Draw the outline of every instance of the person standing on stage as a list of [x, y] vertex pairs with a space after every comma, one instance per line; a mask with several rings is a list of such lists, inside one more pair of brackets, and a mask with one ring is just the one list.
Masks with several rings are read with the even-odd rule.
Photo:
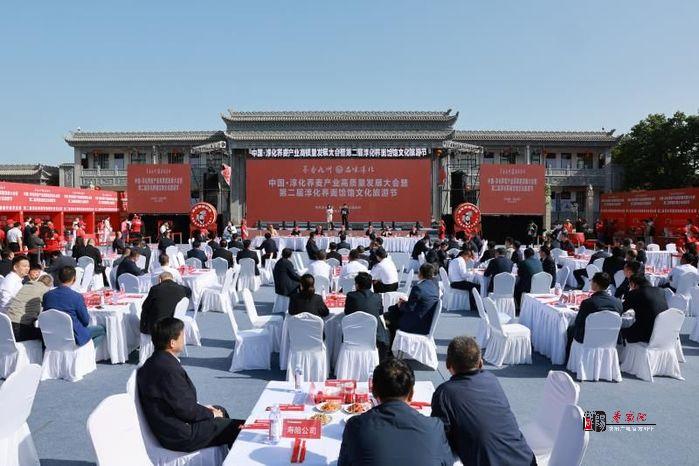
[[328, 230], [334, 230], [334, 229], [333, 219], [334, 209], [332, 205], [327, 205], [326, 212], [326, 221]]
[[343, 204], [340, 211], [341, 215], [341, 222], [345, 229], [349, 230], [349, 223], [348, 218], [350, 211], [348, 206], [345, 202]]

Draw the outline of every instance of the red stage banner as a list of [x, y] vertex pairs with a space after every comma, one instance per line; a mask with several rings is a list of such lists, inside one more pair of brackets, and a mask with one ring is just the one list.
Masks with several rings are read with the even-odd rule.
[[480, 209], [482, 214], [521, 215], [543, 215], [545, 210], [545, 169], [544, 165], [482, 164], [480, 168]]
[[246, 187], [247, 219], [249, 224], [261, 221], [279, 222], [292, 220], [301, 221], [325, 221], [327, 204], [333, 205], [335, 211], [333, 219], [336, 225], [340, 223], [340, 207], [346, 202], [350, 210], [349, 221], [388, 221], [429, 223], [431, 216], [431, 164], [429, 159], [360, 159], [356, 158], [272, 159], [249, 158], [246, 162]]
[[0, 182], [0, 212], [72, 212], [77, 213], [100, 212], [117, 212], [117, 193], [112, 191], [72, 188], [4, 182]]
[[173, 213], [188, 213], [190, 209], [190, 192], [191, 168], [189, 164], [169, 164], [149, 165], [129, 164], [128, 169], [128, 204], [129, 212], [150, 214]]

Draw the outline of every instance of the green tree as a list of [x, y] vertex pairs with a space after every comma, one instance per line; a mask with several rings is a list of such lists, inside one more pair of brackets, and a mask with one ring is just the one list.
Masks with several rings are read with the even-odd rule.
[[661, 114], [652, 114], [634, 126], [629, 133], [625, 134], [612, 152], [613, 161], [624, 168], [624, 186], [625, 190], [640, 189], [664, 189], [699, 185], [699, 115], [686, 115], [681, 112], [676, 112], [671, 118]]

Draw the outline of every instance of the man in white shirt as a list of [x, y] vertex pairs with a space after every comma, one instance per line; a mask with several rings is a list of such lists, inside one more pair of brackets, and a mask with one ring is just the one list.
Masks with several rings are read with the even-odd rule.
[[698, 272], [697, 268], [692, 265], [694, 257], [691, 253], [687, 252], [682, 255], [680, 261], [680, 265], [673, 268], [670, 272], [668, 276], [669, 282], [669, 287], [674, 290], [676, 290], [679, 284], [680, 277], [686, 273], [690, 273], [697, 274]]
[[171, 274], [175, 282], [181, 285], [183, 284], [183, 280], [179, 271], [169, 265], [169, 257], [165, 254], [160, 254], [158, 261], [159, 265], [154, 269], [154, 274], [159, 275], [163, 273], [163, 272], [167, 272]]
[[12, 271], [8, 273], [0, 285], [0, 312], [6, 313], [11, 300], [23, 286], [23, 279], [28, 275], [30, 267], [29, 261], [27, 257], [23, 255], [16, 255], [12, 261]]
[[352, 278], [356, 276], [359, 272], [368, 272], [368, 268], [357, 260], [360, 258], [358, 250], [354, 249], [349, 252], [348, 263], [343, 266], [340, 273], [341, 278]]
[[469, 272], [469, 256], [472, 254], [468, 247], [464, 247], [460, 252], [458, 256], [449, 263], [448, 274], [451, 288], [469, 291], [469, 295], [470, 309], [476, 309], [476, 303], [471, 290], [475, 288], [481, 291], [479, 285], [471, 281], [473, 278]]
[[331, 268], [325, 260], [326, 256], [326, 252], [321, 250], [316, 254], [317, 260], [311, 262], [309, 265], [306, 273], [310, 274], [314, 276], [321, 276], [331, 279]]
[[387, 252], [382, 248], [377, 248], [375, 254], [378, 263], [373, 267], [371, 271], [374, 287], [374, 292], [377, 293], [389, 292], [398, 290], [398, 274], [397, 269], [392, 260], [387, 258]]
[[6, 241], [8, 245], [8, 248], [14, 252], [19, 252], [22, 248], [22, 242], [23, 234], [19, 222], [15, 222], [13, 226], [7, 233], [6, 237]]

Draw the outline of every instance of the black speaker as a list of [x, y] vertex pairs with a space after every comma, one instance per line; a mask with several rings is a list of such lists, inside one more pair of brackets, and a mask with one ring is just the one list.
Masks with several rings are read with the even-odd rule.
[[461, 171], [456, 171], [451, 173], [451, 189], [450, 193], [451, 205], [451, 209], [452, 211], [459, 205], [465, 201], [464, 184], [464, 178], [465, 174]]

